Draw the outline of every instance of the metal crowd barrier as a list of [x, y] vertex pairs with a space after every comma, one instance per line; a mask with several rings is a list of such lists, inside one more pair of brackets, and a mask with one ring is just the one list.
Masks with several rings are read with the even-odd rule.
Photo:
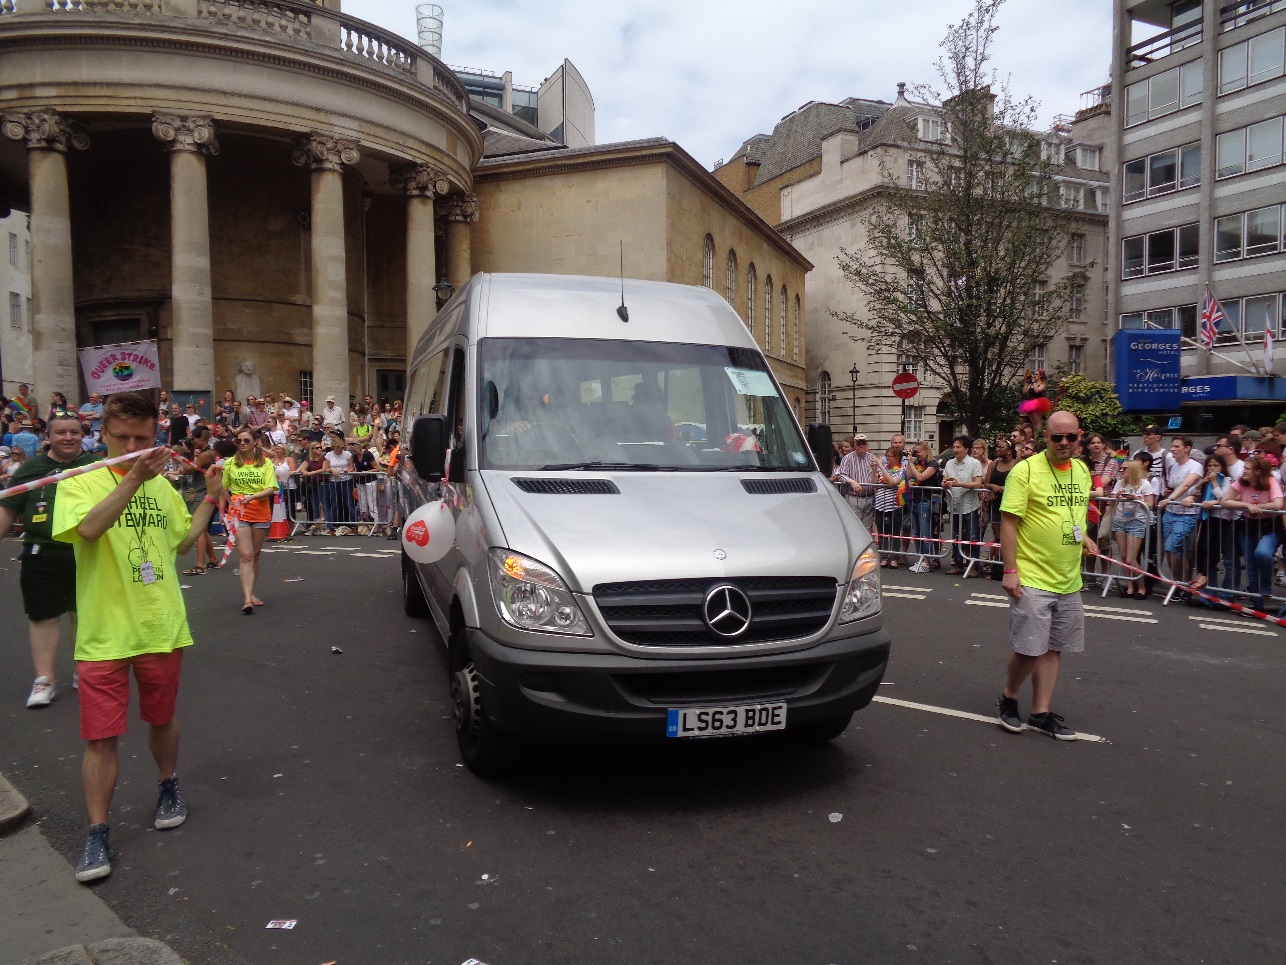
[[343, 478], [330, 474], [307, 475], [298, 472], [292, 473], [285, 488], [287, 518], [291, 525], [291, 535], [332, 533], [339, 535], [351, 534], [370, 536], [387, 534], [393, 522], [392, 482], [385, 472], [352, 472], [343, 474]]

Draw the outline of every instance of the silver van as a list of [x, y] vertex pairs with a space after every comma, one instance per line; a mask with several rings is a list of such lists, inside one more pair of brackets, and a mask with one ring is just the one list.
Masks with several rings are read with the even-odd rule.
[[406, 613], [431, 616], [444, 642], [457, 736], [464, 764], [483, 776], [503, 772], [516, 741], [683, 739], [778, 731], [816, 742], [835, 738], [878, 691], [891, 644], [882, 623], [878, 560], [871, 538], [827, 480], [834, 460], [829, 427], [810, 425], [807, 442], [752, 335], [724, 299], [705, 287], [593, 277], [479, 273], [444, 306], [421, 337], [410, 361], [405, 402], [407, 428], [397, 490], [402, 513], [441, 498], [456, 517], [455, 541], [448, 555], [430, 566], [401, 558]]

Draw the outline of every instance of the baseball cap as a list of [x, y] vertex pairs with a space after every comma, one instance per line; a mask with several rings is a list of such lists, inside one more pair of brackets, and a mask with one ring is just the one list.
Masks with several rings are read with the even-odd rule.
[[332, 395], [326, 397], [325, 401], [329, 403], [333, 403], [336, 401], [335, 397]]
[[1148, 424], [1143, 427], [1142, 432], [1145, 435], [1149, 434], [1162, 435], [1162, 430], [1158, 425], [1154, 424]]
[[854, 436], [854, 443], [863, 443], [868, 441], [867, 436], [861, 433], [859, 433]]
[[1261, 433], [1256, 429], [1251, 429], [1242, 434], [1242, 440], [1259, 441], [1262, 439]]

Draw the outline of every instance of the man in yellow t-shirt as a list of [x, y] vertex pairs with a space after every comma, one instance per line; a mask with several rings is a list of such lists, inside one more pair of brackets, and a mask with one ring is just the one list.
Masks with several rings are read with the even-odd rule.
[[1011, 647], [1004, 690], [997, 701], [1000, 727], [1015, 734], [1025, 730], [1017, 705], [1018, 693], [1028, 677], [1032, 677], [1033, 703], [1026, 726], [1057, 740], [1077, 740], [1077, 736], [1050, 707], [1061, 664], [1061, 652], [1081, 652], [1084, 648], [1084, 614], [1080, 598], [1082, 553], [1098, 554], [1097, 544], [1086, 533], [1088, 499], [1092, 486], [1088, 466], [1071, 456], [1081, 432], [1076, 415], [1058, 410], [1044, 424], [1045, 450], [1018, 463], [1007, 477], [1001, 508], [1001, 546], [1004, 563], [1003, 587], [1010, 598]]
[[[117, 777], [117, 738], [125, 732], [131, 668], [138, 688], [140, 716], [150, 727], [149, 744], [159, 769], [160, 791], [154, 825], [158, 830], [180, 826], [188, 815], [175, 776], [179, 738], [175, 707], [183, 649], [192, 643], [180, 588], [176, 555], [186, 553], [206, 529], [222, 489], [218, 470], [207, 473], [208, 495], [192, 515], [162, 473], [169, 456], [162, 449], [122, 465], [98, 470], [60, 482], [52, 531], [55, 540], [72, 544], [76, 555], [76, 606], [86, 616], [77, 626], [75, 649], [80, 685], [81, 736], [86, 742], [82, 776], [91, 828], [76, 873], [77, 881], [88, 882], [111, 874], [108, 815]], [[102, 430], [110, 458], [151, 448], [156, 438], [157, 408], [148, 396], [139, 392], [111, 396], [103, 409]]]

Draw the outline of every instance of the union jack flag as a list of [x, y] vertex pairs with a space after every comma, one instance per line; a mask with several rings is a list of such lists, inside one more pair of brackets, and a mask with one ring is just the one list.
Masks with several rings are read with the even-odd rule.
[[1225, 317], [1224, 313], [1218, 301], [1207, 288], [1202, 310], [1199, 338], [1200, 344], [1207, 353], [1212, 352], [1219, 327]]

